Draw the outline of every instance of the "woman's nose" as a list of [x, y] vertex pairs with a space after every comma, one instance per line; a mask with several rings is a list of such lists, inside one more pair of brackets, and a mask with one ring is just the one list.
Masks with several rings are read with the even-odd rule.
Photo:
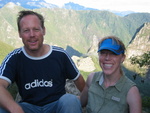
[[110, 58], [110, 54], [108, 52], [105, 57], [106, 60], [109, 60]]

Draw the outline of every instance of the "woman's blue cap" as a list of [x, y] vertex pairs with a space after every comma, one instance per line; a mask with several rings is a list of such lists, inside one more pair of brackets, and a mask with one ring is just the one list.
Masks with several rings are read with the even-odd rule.
[[98, 51], [99, 52], [102, 50], [109, 50], [113, 52], [118, 55], [122, 54], [123, 52], [124, 54], [124, 50], [122, 46], [120, 45], [114, 40], [110, 38], [111, 39], [106, 39], [101, 43], [99, 48]]

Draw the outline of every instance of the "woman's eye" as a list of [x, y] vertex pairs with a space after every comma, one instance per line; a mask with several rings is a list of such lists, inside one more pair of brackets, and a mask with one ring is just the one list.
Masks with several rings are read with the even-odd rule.
[[108, 54], [106, 52], [102, 51], [101, 50], [100, 54], [103, 55]]
[[109, 55], [114, 56], [117, 55], [113, 52], [109, 51], [110, 52], [106, 51], [102, 51], [101, 50], [100, 55]]
[[111, 52], [111, 55], [117, 55], [113, 52]]

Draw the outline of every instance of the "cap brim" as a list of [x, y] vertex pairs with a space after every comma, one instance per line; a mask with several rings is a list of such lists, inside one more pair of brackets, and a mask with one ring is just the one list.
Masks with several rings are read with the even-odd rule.
[[103, 41], [100, 46], [98, 52], [100, 52], [102, 50], [109, 50], [116, 54], [116, 55], [120, 55], [120, 54], [124, 53], [124, 51], [122, 47], [120, 46], [122, 45], [118, 45], [114, 40], [110, 39], [107, 39]]
[[108, 48], [104, 47], [106, 48], [101, 48], [97, 51], [99, 52], [103, 50], [107, 50], [111, 51], [117, 55], [120, 55], [122, 53], [115, 51], [117, 50], [115, 50], [111, 48]]

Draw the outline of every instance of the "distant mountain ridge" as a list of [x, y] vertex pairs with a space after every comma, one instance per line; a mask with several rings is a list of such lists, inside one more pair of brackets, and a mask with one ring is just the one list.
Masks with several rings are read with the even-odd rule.
[[11, 2], [15, 4], [16, 5], [20, 6], [27, 9], [32, 9], [47, 8], [55, 8], [56, 7], [57, 8], [59, 6], [52, 4], [48, 3], [43, 0], [1, 0], [0, 3], [0, 8], [4, 7], [5, 5]]
[[[62, 8], [66, 9], [79, 10], [100, 10], [98, 9], [92, 8], [83, 6], [75, 3], [71, 2], [65, 4], [61, 7], [58, 6], [54, 4], [49, 3], [44, 0], [0, 0], [0, 8], [4, 7], [4, 6], [10, 2], [11, 2], [17, 5], [27, 9], [32, 9], [47, 8]], [[124, 16], [132, 13], [136, 13], [135, 12], [131, 11], [121, 11], [123, 12], [119, 11], [109, 11], [115, 14], [120, 16]]]
[[[43, 8], [39, 9], [32, 9], [42, 14], [45, 18], [45, 24], [47, 32], [46, 33], [45, 38], [45, 42], [53, 45], [57, 45], [65, 48], [68, 46], [70, 46], [74, 48], [78, 51], [82, 53], [83, 53], [87, 52], [89, 48], [92, 44], [94, 40], [92, 39], [95, 38], [99, 39], [102, 37], [109, 35], [115, 35], [122, 39], [123, 42], [127, 45], [132, 39], [138, 28], [142, 25], [147, 22], [150, 22], [150, 14], [148, 13], [139, 13], [131, 14], [127, 16], [123, 17], [118, 16], [108, 11], [90, 10], [82, 10], [80, 11], [63, 9], [59, 8], [49, 9], [51, 8]], [[0, 33], [1, 35], [0, 40], [15, 47], [19, 47], [22, 44], [20, 39], [18, 36], [16, 21], [17, 13], [21, 10], [26, 9], [22, 7], [11, 3], [9, 3], [2, 8], [0, 10]]]
[[85, 7], [78, 4], [72, 3], [74, 2], [70, 2], [65, 4], [64, 5], [62, 8], [76, 10], [97, 10], [99, 9]]
[[[90, 72], [96, 71], [100, 71], [99, 63], [97, 57], [97, 44], [100, 39], [105, 36], [112, 35], [116, 35], [126, 44], [127, 48], [127, 55], [126, 60], [129, 60], [130, 55], [137, 55], [141, 54], [150, 50], [150, 13], [138, 13], [130, 14], [126, 16], [122, 17], [116, 15], [108, 11], [90, 10], [70, 10], [62, 8], [40, 8], [32, 10], [42, 14], [45, 18], [46, 35], [45, 36], [45, 43], [52, 45], [60, 46], [67, 50], [71, 56], [80, 71], [82, 75], [86, 76]], [[17, 13], [21, 10], [28, 10], [24, 8], [13, 3], [9, 3], [0, 9], [0, 35], [1, 33], [0, 40], [0, 61], [2, 61], [7, 54], [13, 49], [22, 46], [22, 42], [18, 35], [17, 27], [16, 22]], [[141, 81], [141, 77], [136, 77], [138, 79], [134, 80], [142, 93], [142, 96], [146, 95], [150, 96], [150, 92], [149, 88], [150, 84], [149, 80], [142, 83]], [[133, 75], [136, 72], [130, 72], [126, 71], [126, 75], [133, 81]]]

